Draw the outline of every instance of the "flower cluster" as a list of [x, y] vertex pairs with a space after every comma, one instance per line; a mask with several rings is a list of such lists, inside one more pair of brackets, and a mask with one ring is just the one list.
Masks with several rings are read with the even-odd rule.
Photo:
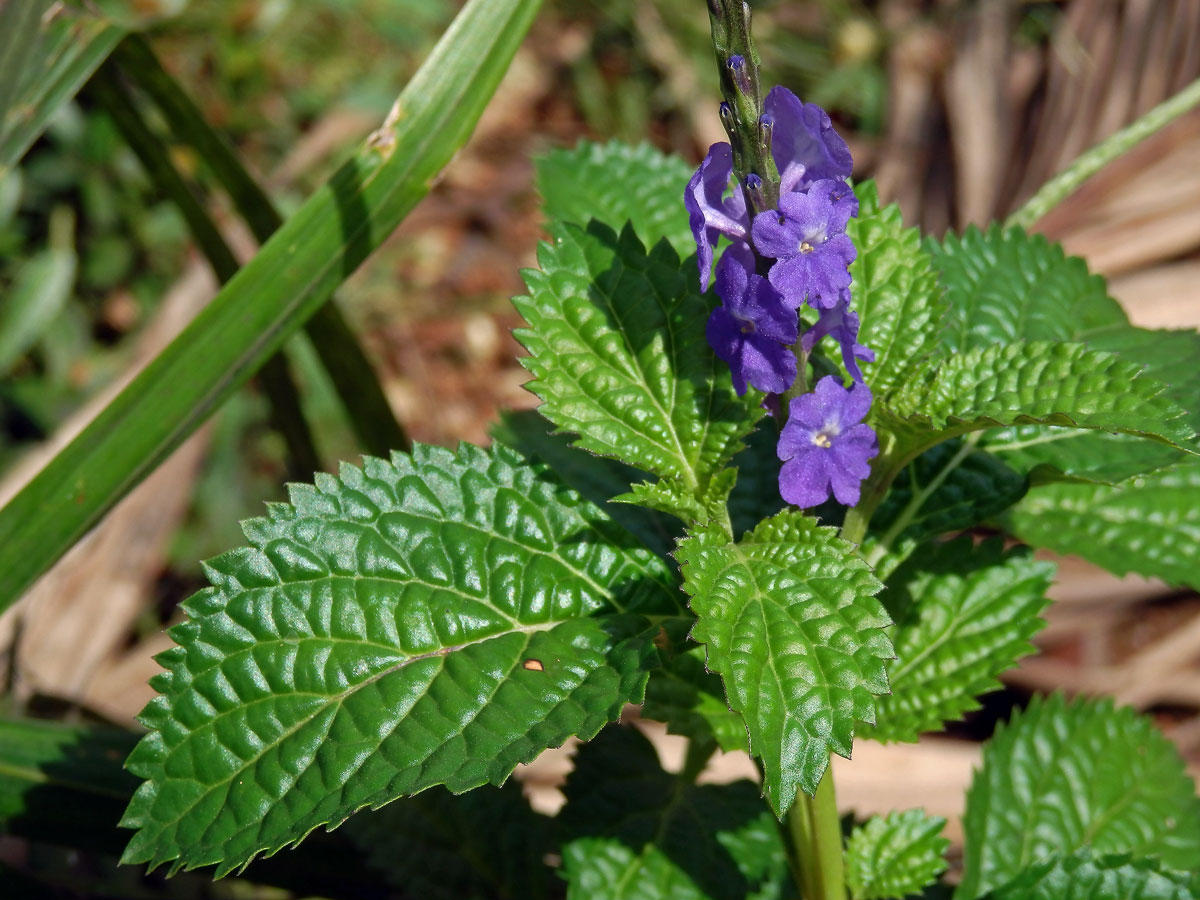
[[[833, 495], [844, 505], [858, 502], [860, 481], [869, 473], [868, 461], [878, 452], [873, 431], [861, 422], [872, 401], [858, 362], [874, 360], [874, 353], [858, 342], [859, 318], [852, 310], [849, 266], [857, 254], [845, 226], [858, 212], [858, 201], [847, 182], [852, 166], [850, 151], [820, 107], [800, 101], [791, 91], [777, 86], [767, 94], [757, 126], [770, 137], [770, 153], [780, 177], [778, 203], [765, 210], [763, 178], [752, 173], [734, 181], [734, 154], [730, 143], [715, 143], [687, 185], [684, 198], [697, 246], [701, 288], [708, 289], [715, 248], [722, 234], [731, 241], [716, 267], [715, 289], [722, 302], [712, 313], [707, 326], [707, 337], [717, 355], [730, 365], [736, 390], [743, 395], [748, 385], [771, 394], [782, 394], [794, 384], [797, 374], [796, 344], [807, 356], [824, 336], [835, 340], [854, 383], [848, 390], [834, 377], [823, 378], [813, 393], [792, 399], [777, 451], [783, 461], [779, 487], [785, 500], [803, 507], [814, 506]], [[816, 323], [800, 335], [799, 312], [805, 305], [816, 313]], [[730, 116], [729, 104], [722, 104], [722, 118]]]

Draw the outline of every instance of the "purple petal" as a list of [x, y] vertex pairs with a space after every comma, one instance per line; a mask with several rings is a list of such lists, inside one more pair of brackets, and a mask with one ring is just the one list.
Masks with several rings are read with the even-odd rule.
[[852, 160], [848, 147], [835, 131], [827, 114], [815, 104], [804, 104], [791, 91], [776, 85], [768, 94], [764, 104], [764, 112], [773, 117], [772, 153], [781, 176], [781, 191], [785, 193], [795, 190], [802, 182], [830, 178], [848, 178], [852, 170]]
[[780, 494], [785, 501], [802, 508], [808, 508], [816, 506], [828, 499], [830, 488], [829, 459], [825, 453], [813, 452], [789, 460], [782, 466], [779, 477]]
[[754, 245], [760, 254], [768, 258], [785, 259], [797, 254], [800, 241], [800, 235], [794, 224], [778, 212], [771, 209], [755, 215], [752, 226], [752, 234]]
[[732, 151], [728, 143], [715, 143], [689, 181], [684, 194], [685, 206], [689, 214], [689, 222], [697, 247], [701, 289], [707, 290], [714, 249], [722, 233], [734, 239], [743, 239], [746, 235], [749, 223], [746, 216], [744, 199], [740, 190], [734, 190], [732, 197], [725, 198], [732, 173]]

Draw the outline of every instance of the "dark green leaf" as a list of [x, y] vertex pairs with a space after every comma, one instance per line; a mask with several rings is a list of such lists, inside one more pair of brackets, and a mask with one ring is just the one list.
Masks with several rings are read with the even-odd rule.
[[299, 840], [319, 824], [339, 825], [350, 813], [440, 784], [458, 792], [505, 780], [515, 765], [575, 734], [587, 739], [630, 702], [640, 702], [654, 651], [645, 614], [677, 611], [677, 591], [665, 564], [594, 507], [556, 481], [546, 467], [527, 465], [512, 451], [497, 445], [490, 454], [464, 444], [456, 454], [428, 447], [343, 469], [340, 479], [318, 474], [316, 486], [292, 486], [291, 502], [243, 525], [252, 547], [224, 554], [205, 567], [212, 585], [184, 604], [189, 619], [169, 632], [179, 645], [158, 657], [166, 672], [154, 679], [161, 696], [148, 705], [141, 720], [151, 731], [128, 761], [131, 771], [145, 779], [122, 823], [138, 830], [126, 853], [125, 861], [188, 867], [217, 863], [223, 873]]
[[919, 893], [927, 886], [933, 883], [946, 868], [945, 854], [951, 842], [939, 835], [947, 822], [943, 818], [926, 816], [922, 810], [913, 809], [889, 814], [887, 818], [876, 816], [854, 829], [849, 838], [846, 850], [846, 870], [847, 884], [854, 900], [895, 900]]
[[634, 728], [609, 727], [580, 750], [565, 789], [568, 803], [561, 814], [564, 874], [570, 883], [568, 898], [582, 900], [763, 900], [791, 896], [786, 857], [776, 824], [762, 802], [756, 785], [746, 780], [724, 785], [697, 786], [662, 770], [652, 744]]
[[928, 253], [922, 248], [918, 228], [903, 228], [899, 207], [894, 204], [880, 210], [875, 183], [867, 182], [855, 187], [861, 206], [858, 217], [850, 220], [846, 231], [857, 247], [857, 258], [851, 265], [853, 303], [861, 318], [860, 341], [875, 351], [876, 361], [865, 366], [866, 381], [877, 396], [881, 396], [902, 381], [907, 372], [924, 358], [937, 351], [947, 311], [947, 304]]
[[964, 877], [955, 894], [956, 900], [970, 900], [1009, 882], [1033, 864], [1087, 847], [1098, 853], [1130, 853], [1138, 857], [1156, 857], [1165, 867], [1200, 872], [1200, 801], [1175, 747], [1146, 719], [1127, 707], [1115, 708], [1110, 700], [1068, 702], [1057, 694], [1045, 700], [1036, 699], [997, 732], [984, 751], [982, 768], [977, 771], [968, 795], [965, 817]]
[[700, 294], [694, 272], [684, 271], [675, 252], [661, 243], [648, 254], [630, 229], [618, 236], [606, 226], [593, 222], [586, 231], [572, 225], [551, 225], [551, 242], [540, 247], [540, 269], [524, 273], [531, 293], [512, 301], [529, 326], [515, 333], [531, 355], [521, 361], [535, 378], [527, 386], [544, 401], [540, 411], [560, 428], [577, 433], [576, 447], [625, 462], [660, 477], [659, 483], [639, 489], [636, 499], [689, 521], [707, 517], [711, 504], [722, 502], [731, 482], [720, 474], [762, 414], [759, 393], [737, 398], [727, 366], [713, 354], [704, 334], [709, 302]]
[[1026, 542], [1067, 554], [1079, 555], [1120, 576], [1131, 572], [1161, 579], [1173, 585], [1186, 585], [1200, 589], [1200, 459], [1191, 456], [1187, 462], [1140, 476], [1116, 486], [1088, 484], [1053, 484], [1035, 488], [1012, 512], [1007, 520], [1014, 533]]
[[707, 668], [722, 675], [731, 707], [742, 714], [748, 727], [751, 752], [763, 760], [765, 795], [780, 817], [792, 804], [797, 788], [813, 794], [828, 764], [830, 751], [850, 756], [855, 720], [874, 722], [874, 696], [888, 692], [883, 660], [893, 655], [883, 628], [890, 623], [874, 594], [881, 588], [852, 545], [797, 511], [790, 509], [763, 523], [736, 543], [729, 543], [715, 528], [684, 539], [676, 553], [693, 610], [699, 617], [691, 637], [707, 646]]
[[511, 779], [500, 788], [484, 787], [456, 796], [439, 787], [390, 803], [382, 809], [362, 812], [350, 818], [344, 827], [364, 852], [381, 880], [402, 891], [404, 896], [426, 900], [537, 900], [545, 895], [551, 872], [543, 858], [550, 849], [548, 819], [532, 811], [516, 779]]
[[1049, 603], [1046, 593], [1054, 575], [1054, 565], [1033, 560], [1027, 549], [1005, 551], [1002, 539], [993, 539], [974, 547], [971, 537], [966, 536], [947, 543], [926, 545], [890, 576], [882, 599], [897, 624], [892, 634], [896, 657], [886, 667], [892, 694], [876, 699], [876, 726], [863, 729], [860, 736], [885, 741], [916, 741], [922, 732], [941, 730], [943, 724], [979, 707], [975, 697], [1000, 687], [997, 677], [1034, 649], [1029, 640], [1045, 624], [1038, 616]]
[[652, 247], [665, 237], [681, 258], [686, 259], [696, 251], [683, 199], [685, 186], [693, 171], [680, 157], [666, 155], [645, 143], [633, 146], [614, 141], [604, 144], [582, 141], [573, 150], [555, 149], [535, 161], [536, 179], [547, 219], [585, 226], [594, 218], [618, 231], [629, 220], [643, 246]]

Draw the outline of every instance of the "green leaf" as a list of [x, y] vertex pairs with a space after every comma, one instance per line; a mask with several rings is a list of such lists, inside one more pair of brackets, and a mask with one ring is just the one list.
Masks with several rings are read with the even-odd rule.
[[1060, 245], [1050, 243], [1043, 235], [1031, 235], [1020, 229], [993, 225], [985, 232], [971, 225], [961, 237], [949, 233], [941, 243], [931, 239], [925, 243], [943, 283], [953, 313], [942, 335], [944, 347], [951, 353], [1018, 340], [1088, 342], [1089, 332], [1128, 322], [1118, 303], [1109, 296], [1103, 277], [1090, 274], [1084, 259], [1066, 256]]
[[881, 396], [901, 382], [909, 370], [938, 349], [947, 309], [947, 304], [928, 253], [922, 248], [918, 228], [903, 228], [899, 207], [893, 204], [880, 210], [875, 184], [866, 181], [855, 188], [860, 201], [860, 214], [848, 222], [847, 232], [857, 247], [857, 258], [851, 265], [853, 303], [862, 323], [859, 340], [876, 352], [876, 361], [865, 368], [866, 380], [877, 397]]
[[747, 724], [751, 751], [763, 761], [765, 795], [779, 817], [792, 805], [797, 787], [812, 796], [828, 764], [830, 751], [850, 756], [855, 720], [874, 722], [874, 696], [888, 692], [883, 660], [893, 654], [883, 628], [890, 623], [875, 595], [881, 587], [850, 544], [797, 511], [790, 510], [768, 519], [734, 545], [713, 529], [686, 538], [676, 552], [697, 623], [691, 637], [707, 646], [707, 668], [722, 675], [731, 707], [741, 713]]
[[499, 788], [484, 787], [458, 796], [436, 787], [410, 798], [398, 800], [378, 810], [361, 812], [348, 820], [344, 828], [360, 847], [381, 881], [402, 891], [402, 896], [432, 900], [534, 900], [546, 896], [550, 872], [543, 858], [550, 849], [548, 819], [532, 811], [516, 779], [511, 779]]
[[1200, 460], [1193, 457], [1184, 463], [1144, 475], [1115, 486], [1088, 484], [1054, 484], [1036, 488], [1007, 516], [1008, 525], [1021, 540], [1065, 554], [1078, 555], [1118, 575], [1134, 573], [1200, 589]]
[[173, 342], [0, 512], [0, 611], [13, 603], [24, 589], [175, 448], [274, 353], [392, 231], [426, 193], [435, 176], [468, 137], [537, 11], [539, 0], [470, 0], [401, 95], [390, 118], [324, 186], [305, 202]]
[[777, 824], [761, 801], [757, 786], [745, 780], [723, 785], [697, 786], [662, 770], [652, 744], [634, 728], [609, 727], [594, 741], [581, 748], [564, 790], [568, 802], [560, 815], [563, 834], [563, 867], [570, 900], [762, 900], [790, 896], [787, 863]]
[[1141, 857], [1156, 857], [1168, 868], [1200, 872], [1200, 801], [1175, 747], [1146, 719], [1127, 707], [1115, 708], [1110, 700], [1077, 700], [1070, 703], [1057, 694], [1045, 700], [1036, 699], [1007, 726], [1001, 726], [984, 750], [982, 769], [977, 771], [968, 795], [965, 817], [964, 877], [955, 894], [956, 900], [970, 900], [1009, 882], [1032, 864], [1087, 847], [1098, 853], [1129, 853]]
[[990, 454], [973, 449], [966, 441], [955, 439], [934, 446], [916, 458], [899, 476], [871, 520], [871, 531], [886, 536], [886, 543], [892, 547], [910, 543], [919, 543], [942, 534], [966, 529], [999, 515], [1021, 499], [1027, 491], [1027, 480]]
[[1008, 884], [986, 895], [989, 900], [1197, 900], [1200, 896], [1200, 875], [1162, 869], [1156, 859], [1132, 859], [1127, 855], [1095, 855], [1084, 849], [1067, 856], [1056, 856], [1032, 866]]
[[540, 269], [524, 273], [530, 294], [512, 301], [529, 326], [514, 333], [531, 355], [521, 361], [534, 377], [527, 386], [544, 401], [539, 411], [560, 428], [580, 435], [574, 446], [630, 464], [660, 477], [658, 484], [640, 490], [635, 498], [691, 522], [730, 488], [728, 477], [717, 478], [762, 414], [760, 393], [752, 392], [738, 399], [727, 366], [713, 355], [704, 334], [709, 302], [699, 293], [695, 272], [684, 271], [675, 252], [661, 242], [648, 254], [628, 227], [618, 236], [606, 226], [594, 221], [586, 231], [572, 225], [553, 224], [550, 241], [539, 248]]
[[882, 600], [897, 624], [892, 634], [896, 657], [886, 665], [891, 694], [876, 700], [876, 725], [860, 734], [882, 741], [916, 741], [922, 732], [941, 730], [945, 723], [979, 707], [977, 696], [1001, 687], [997, 677], [1034, 649], [1029, 640], [1045, 625], [1038, 615], [1050, 603], [1046, 595], [1056, 568], [1050, 563], [1035, 561], [1025, 547], [1006, 551], [999, 537], [976, 546], [968, 535], [947, 543], [925, 545], [890, 577]]
[[555, 149], [535, 161], [537, 187], [543, 199], [543, 208], [547, 219], [573, 223], [586, 227], [593, 218], [618, 231], [628, 220], [644, 246], [653, 247], [661, 239], [667, 239], [681, 259], [688, 259], [696, 250], [683, 200], [684, 188], [692, 174], [692, 168], [678, 156], [664, 154], [645, 142], [634, 147], [614, 140], [604, 144], [582, 140], [573, 150]]
[[124, 841], [114, 825], [137, 785], [136, 779], [121, 768], [121, 762], [136, 743], [137, 735], [116, 729], [73, 727], [46, 722], [0, 719], [0, 833], [87, 849], [115, 852]]
[[960, 434], [996, 426], [1033, 423], [1129, 433], [1179, 447], [1192, 441], [1194, 431], [1186, 422], [1186, 412], [1165, 395], [1163, 384], [1139, 374], [1142, 367], [1081, 345], [1017, 341], [1006, 344], [970, 350], [918, 371], [886, 401], [889, 408], [877, 413], [877, 421], [892, 435], [880, 441], [890, 455], [903, 457]]
[[8, 45], [9, 52], [0, 57], [7, 95], [0, 99], [0, 178], [15, 166], [45, 129], [59, 108], [73, 97], [124, 36], [125, 31], [108, 20], [76, 6], [61, 4], [49, 20], [40, 13], [48, 5], [40, 0], [15, 0], [0, 5], [0, 34], [14, 38]]
[[854, 829], [849, 838], [846, 850], [846, 868], [847, 884], [854, 900], [889, 900], [919, 893], [934, 881], [948, 867], [944, 856], [951, 842], [939, 835], [947, 822], [943, 818], [926, 816], [922, 810], [913, 809], [889, 814], [886, 818], [876, 816]]
[[441, 784], [457, 792], [506, 779], [514, 766], [576, 734], [587, 739], [630, 702], [640, 702], [654, 651], [645, 614], [679, 610], [668, 567], [589, 503], [501, 445], [488, 453], [463, 444], [457, 455], [429, 447], [343, 469], [340, 478], [318, 474], [316, 486], [292, 486], [291, 502], [243, 525], [252, 547], [224, 554], [205, 567], [212, 585], [184, 604], [189, 619], [169, 632], [179, 646], [158, 656], [166, 671], [152, 682], [162, 695], [148, 705], [141, 720], [151, 730], [127, 763], [145, 782], [130, 805], [122, 824], [137, 829], [124, 861], [192, 867], [216, 863], [221, 874], [300, 839], [319, 824], [338, 825], [354, 811]]
[[641, 476], [636, 470], [617, 461], [597, 456], [571, 446], [570, 439], [562, 433], [554, 433], [552, 424], [534, 410], [501, 412], [501, 421], [491, 429], [493, 438], [518, 450], [525, 457], [538, 459], [549, 465], [568, 486], [603, 509], [615, 520], [661, 556], [667, 556], [682, 532], [676, 519], [651, 510], [624, 503], [611, 502], [613, 498], [629, 491], [632, 483]]
[[667, 645], [664, 663], [651, 671], [642, 712], [643, 717], [667, 723], [669, 733], [682, 735], [696, 741], [713, 740], [725, 752], [748, 749], [746, 724], [741, 715], [731, 710], [727, 701], [724, 687], [719, 676], [708, 671], [705, 665], [705, 648], [687, 641], [688, 622], [678, 622], [665, 625]]
[[[1123, 434], [1084, 433], [1036, 426], [1023, 426], [989, 433], [981, 445], [1019, 471], [1032, 473], [1036, 480], [1059, 480], [1057, 473], [1063, 473], [1075, 480], [1114, 483], [1179, 462], [1188, 456], [1177, 449]], [[1164, 395], [1188, 411], [1187, 424], [1195, 430], [1200, 429], [1200, 409], [1194, 401], [1200, 394], [1200, 335], [1192, 331], [1157, 331], [1125, 326], [1090, 334], [1087, 345], [1095, 349], [1116, 353], [1122, 360], [1143, 366], [1142, 374], [1166, 385]]]

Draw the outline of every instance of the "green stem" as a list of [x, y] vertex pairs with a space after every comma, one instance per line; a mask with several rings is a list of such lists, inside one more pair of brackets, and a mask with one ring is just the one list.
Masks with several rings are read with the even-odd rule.
[[1048, 181], [1019, 209], [1010, 215], [1005, 223], [1006, 227], [1017, 226], [1029, 228], [1073, 192], [1085, 181], [1110, 162], [1127, 152], [1143, 140], [1161, 129], [1180, 116], [1200, 104], [1200, 78], [1175, 95], [1152, 109], [1129, 125], [1077, 157], [1068, 168]]
[[[240, 268], [236, 258], [202, 204], [171, 162], [160, 139], [153, 134], [139, 114], [133, 98], [110, 60], [100, 68], [89, 83], [89, 91], [111, 118], [157, 188], [173, 202], [183, 217], [196, 243], [222, 285], [231, 280]], [[295, 382], [282, 354], [276, 354], [265, 363], [257, 376], [269, 401], [271, 425], [284, 439], [288, 454], [288, 476], [293, 480], [305, 480], [322, 467], [313, 437], [306, 421]]]
[[[125, 72], [158, 106], [175, 136], [192, 146], [227, 193], [259, 243], [265, 243], [282, 223], [282, 218], [267, 194], [247, 171], [229, 142], [209, 125], [202, 112], [163, 66], [147, 42], [135, 33], [122, 41], [114, 55]], [[393, 449], [411, 450], [411, 443], [388, 402], [379, 381], [359, 341], [337, 305], [336, 296], [315, 312], [304, 327], [346, 410], [353, 430], [366, 453], [386, 458]]]
[[788, 814], [788, 825], [794, 850], [798, 859], [800, 895], [806, 900], [846, 900], [841, 823], [838, 814], [831, 766], [826, 771], [813, 798], [801, 793]]

